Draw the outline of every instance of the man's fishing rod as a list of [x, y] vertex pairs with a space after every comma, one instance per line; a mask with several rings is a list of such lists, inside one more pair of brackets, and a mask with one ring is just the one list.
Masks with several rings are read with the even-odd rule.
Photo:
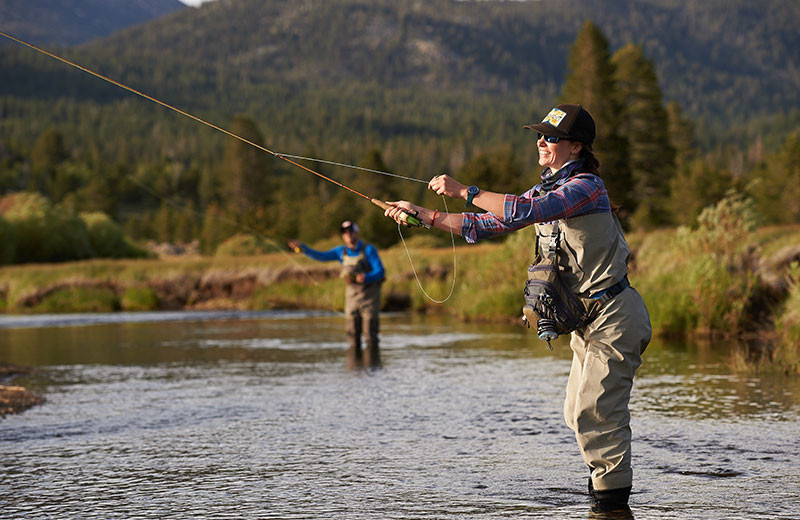
[[[384, 210], [388, 209], [390, 205], [383, 201], [376, 199], [347, 186], [314, 170], [300, 164], [283, 155], [251, 141], [164, 102], [115, 80], [66, 59], [46, 50], [4, 32], [0, 30], [0, 35], [80, 70], [119, 87], [214, 129], [243, 142], [319, 177], [369, 201]], [[417, 216], [403, 212], [403, 222], [408, 226], [429, 228], [431, 226], [421, 221]]]

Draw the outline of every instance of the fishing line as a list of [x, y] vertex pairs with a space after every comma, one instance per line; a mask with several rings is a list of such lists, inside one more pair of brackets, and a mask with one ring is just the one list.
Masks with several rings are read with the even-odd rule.
[[372, 202], [376, 200], [333, 179], [302, 165], [267, 148], [244, 138], [227, 130], [182, 110], [113, 79], [82, 66], [39, 47], [19, 39], [0, 30], [0, 34], [14, 41], [87, 73], [171, 110], [252, 146], [273, 156], [281, 159], [319, 177]]
[[[227, 135], [291, 164], [340, 187], [358, 196], [368, 200], [372, 203], [385, 210], [390, 207], [387, 203], [371, 197], [303, 165], [291, 159], [302, 157], [278, 153], [218, 126], [122, 83], [18, 38], [0, 30], [1, 35], [18, 43], [84, 72], [121, 88]], [[328, 162], [331, 164], [383, 174], [420, 182], [427, 182], [421, 180], [354, 166], [338, 163]], [[429, 227], [414, 215], [403, 214], [403, 221], [408, 225]], [[421, 290], [431, 301], [439, 303], [425, 292], [415, 271], [415, 276]], [[400, 233], [402, 240], [410, 261], [411, 257], [405, 244], [405, 240]], [[454, 260], [455, 258], [455, 248], [454, 239], [451, 232], [453, 243]], [[316, 160], [309, 158], [301, 158], [310, 160]], [[455, 276], [452, 283], [455, 284]]]
[[[451, 286], [449, 293], [444, 299], [440, 300], [435, 299], [429, 295], [423, 287], [416, 270], [407, 245], [402, 233], [401, 225], [398, 222], [398, 232], [407, 255], [418, 286], [424, 295], [433, 303], [442, 304], [448, 301], [454, 292], [457, 268], [455, 242], [453, 231], [451, 229], [450, 233], [453, 255], [453, 274]], [[444, 194], [442, 196], [445, 212], [446, 214], [448, 211]]]
[[[398, 222], [398, 234], [404, 247], [406, 253], [417, 284], [421, 292], [432, 302], [438, 304], [442, 304], [448, 301], [454, 292], [457, 269], [457, 265], [454, 234], [450, 229], [450, 235], [453, 254], [453, 275], [450, 290], [447, 296], [441, 300], [433, 298], [424, 288], [414, 265], [412, 257], [402, 232], [402, 227]], [[428, 183], [429, 181], [414, 178], [383, 171], [315, 158], [280, 153], [281, 155], [295, 159], [312, 161], [330, 165], [359, 170], [421, 183]], [[442, 197], [445, 213], [449, 212], [448, 211], [444, 194]]]
[[429, 181], [378, 170], [371, 169], [363, 167], [315, 158], [306, 157], [281, 153], [276, 153], [276, 155], [301, 160], [305, 160], [352, 169], [356, 170], [360, 170], [372, 173], [388, 176], [405, 180], [427, 184]]

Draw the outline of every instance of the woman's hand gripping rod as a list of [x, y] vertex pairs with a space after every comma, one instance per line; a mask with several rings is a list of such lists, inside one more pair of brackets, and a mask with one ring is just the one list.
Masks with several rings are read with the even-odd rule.
[[[421, 220], [416, 212], [412, 215], [404, 211], [402, 212], [403, 218], [401, 219], [403, 224], [409, 227], [423, 227], [429, 230], [431, 226]], [[392, 205], [374, 198], [370, 198], [371, 202], [385, 211], [392, 207]]]

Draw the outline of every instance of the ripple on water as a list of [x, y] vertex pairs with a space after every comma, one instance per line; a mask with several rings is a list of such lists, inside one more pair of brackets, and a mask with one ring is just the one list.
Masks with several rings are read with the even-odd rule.
[[[104, 329], [109, 336], [59, 334], [62, 357], [47, 364], [47, 405], [4, 420], [0, 429], [0, 497], [5, 518], [343, 518], [354, 519], [417, 518], [588, 518], [585, 467], [560, 413], [569, 365], [569, 353], [515, 346], [516, 328], [501, 332], [482, 326], [386, 320], [384, 371], [347, 372], [343, 360], [340, 321], [326, 322], [315, 328], [298, 328], [292, 320], [247, 321], [153, 324]], [[784, 484], [800, 480], [797, 409], [757, 379], [688, 371], [662, 369], [637, 379], [632, 404], [635, 486], [631, 501], [636, 519], [798, 518], [799, 491]], [[98, 347], [105, 357], [98, 363], [87, 341], [107, 341]], [[690, 352], [669, 352], [670, 356], [687, 356], [677, 367], [691, 365]], [[32, 342], [27, 348], [50, 356], [48, 348]], [[645, 363], [658, 365], [658, 349], [653, 349]], [[172, 351], [168, 360], [153, 355], [153, 351]], [[272, 349], [290, 352], [287, 356], [266, 355]], [[320, 349], [326, 356], [309, 356]]]

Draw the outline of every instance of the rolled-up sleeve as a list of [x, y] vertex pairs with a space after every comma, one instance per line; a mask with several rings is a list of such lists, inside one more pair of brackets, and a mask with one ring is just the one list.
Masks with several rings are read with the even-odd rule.
[[594, 174], [580, 174], [567, 179], [560, 187], [541, 196], [535, 196], [532, 189], [519, 196], [509, 194], [505, 195], [504, 214], [501, 218], [491, 213], [464, 213], [462, 223], [462, 235], [468, 243], [475, 243], [483, 239], [501, 235], [538, 223], [579, 216], [586, 214], [610, 211], [610, 203], [602, 180]]
[[465, 239], [467, 243], [475, 243], [481, 240], [505, 234], [516, 230], [527, 225], [514, 225], [499, 218], [492, 213], [463, 213], [462, 226], [462, 235]]

